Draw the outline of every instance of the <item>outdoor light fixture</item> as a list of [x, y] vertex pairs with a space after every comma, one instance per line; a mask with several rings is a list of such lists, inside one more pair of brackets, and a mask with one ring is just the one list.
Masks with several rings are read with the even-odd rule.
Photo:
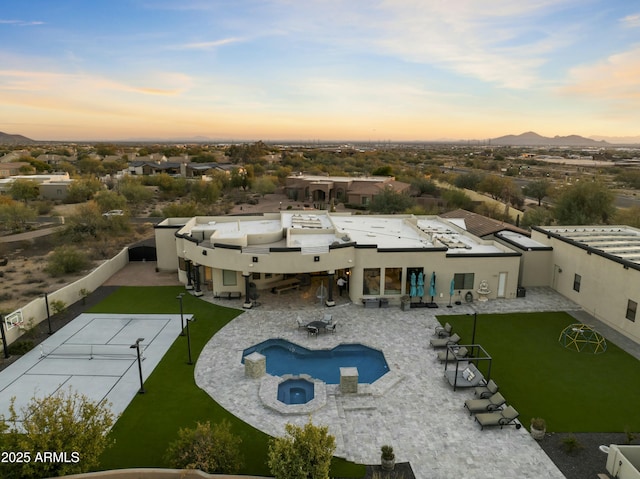
[[129, 347], [132, 349], [136, 349], [138, 366], [139, 374], [140, 385], [139, 394], [144, 394], [145, 392], [143, 384], [143, 380], [141, 364], [140, 343], [145, 340], [143, 339], [145, 338], [138, 338], [134, 344]]
[[179, 300], [180, 307], [181, 327], [181, 331], [180, 335], [183, 336], [185, 335], [184, 331], [185, 325], [184, 325], [183, 304], [183, 297], [186, 293], [181, 293], [175, 298]]

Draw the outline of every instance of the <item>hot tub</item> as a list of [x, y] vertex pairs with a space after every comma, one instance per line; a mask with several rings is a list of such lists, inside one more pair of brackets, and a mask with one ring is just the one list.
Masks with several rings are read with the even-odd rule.
[[288, 405], [299, 404], [306, 404], [314, 398], [314, 383], [302, 378], [296, 379], [287, 379], [279, 384], [277, 397], [278, 401]]

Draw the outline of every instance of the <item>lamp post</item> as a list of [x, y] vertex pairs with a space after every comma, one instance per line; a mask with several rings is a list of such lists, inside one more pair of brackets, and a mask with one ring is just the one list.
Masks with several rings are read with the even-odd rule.
[[477, 311], [474, 310], [473, 314], [472, 313], [468, 313], [466, 314], [470, 316], [473, 315], [473, 321], [472, 337], [471, 341], [472, 349], [470, 356], [473, 357], [475, 356], [475, 338], [476, 334], [477, 318]]
[[180, 307], [181, 327], [181, 331], [180, 335], [183, 336], [185, 335], [184, 328], [185, 328], [183, 310], [183, 297], [185, 293], [181, 293], [175, 298], [179, 300]]
[[188, 345], [188, 362], [187, 364], [191, 365], [193, 364], [191, 352], [190, 331], [189, 326], [190, 322], [194, 319], [187, 318], [186, 323], [187, 347]]
[[143, 384], [143, 380], [141, 363], [140, 344], [145, 339], [143, 338], [138, 338], [134, 344], [129, 347], [132, 349], [136, 349], [139, 374], [140, 385], [139, 394], [144, 394], [145, 392]]
[[45, 304], [47, 316], [48, 326], [48, 333], [49, 335], [53, 334], [50, 317], [50, 311], [48, 299], [48, 295], [45, 291], [44, 296]]

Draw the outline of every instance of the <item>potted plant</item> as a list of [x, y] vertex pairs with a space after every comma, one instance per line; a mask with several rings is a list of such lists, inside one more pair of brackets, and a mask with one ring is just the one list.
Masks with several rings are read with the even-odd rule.
[[393, 447], [388, 445], [384, 445], [381, 449], [381, 465], [382, 469], [386, 471], [390, 471], [394, 469], [395, 463], [395, 455], [393, 451]]
[[541, 440], [544, 438], [546, 431], [546, 423], [544, 419], [536, 417], [531, 419], [530, 433], [532, 437], [537, 440]]

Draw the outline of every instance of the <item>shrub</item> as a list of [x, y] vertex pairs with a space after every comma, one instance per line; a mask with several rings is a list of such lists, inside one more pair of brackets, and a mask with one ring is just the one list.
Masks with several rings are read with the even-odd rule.
[[50, 306], [53, 313], [57, 314], [61, 313], [65, 311], [67, 306], [65, 302], [61, 300], [54, 300], [50, 302]]
[[86, 254], [74, 247], [68, 246], [62, 246], [57, 248], [56, 248], [49, 258], [45, 271], [52, 276], [56, 277], [74, 273], [81, 271], [87, 268], [89, 263]]
[[565, 453], [570, 454], [574, 453], [580, 450], [584, 447], [573, 434], [571, 434], [562, 439], [562, 446]]
[[335, 449], [335, 438], [328, 434], [328, 426], [314, 426], [310, 421], [304, 426], [300, 427], [290, 423], [285, 425], [286, 436], [281, 438], [276, 437], [271, 440], [268, 453], [268, 466], [276, 479], [328, 479], [331, 460]]
[[234, 474], [238, 472], [243, 464], [240, 446], [242, 440], [231, 432], [231, 425], [226, 419], [211, 426], [210, 422], [202, 423], [198, 422], [194, 429], [180, 429], [177, 440], [170, 444], [167, 454], [170, 465], [175, 468], [198, 469], [208, 473], [229, 474]]
[[8, 349], [9, 354], [14, 355], [22, 355], [28, 352], [34, 348], [34, 343], [30, 340], [25, 340], [23, 341], [16, 342], [10, 345]]
[[[18, 411], [13, 397], [9, 409], [9, 418], [0, 418], [0, 431], [4, 431], [3, 438], [3, 450], [30, 451], [32, 460], [28, 462], [3, 465], [3, 478], [57, 477], [87, 472], [98, 467], [101, 453], [112, 443], [108, 433], [116, 418], [105, 401], [95, 402], [85, 396], [70, 390], [61, 390], [49, 396], [40, 398], [33, 397], [28, 404]], [[80, 461], [37, 461], [33, 459], [38, 451], [68, 451], [70, 460], [76, 455]]]

